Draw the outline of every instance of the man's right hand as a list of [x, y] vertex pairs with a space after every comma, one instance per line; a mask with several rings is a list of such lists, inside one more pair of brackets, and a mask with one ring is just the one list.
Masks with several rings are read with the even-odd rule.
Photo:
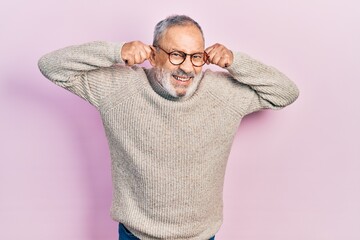
[[152, 50], [149, 45], [147, 45], [139, 41], [133, 41], [124, 44], [121, 51], [121, 57], [125, 63], [126, 65], [131, 66], [135, 64], [140, 64], [144, 62], [146, 60], [150, 58], [151, 52]]

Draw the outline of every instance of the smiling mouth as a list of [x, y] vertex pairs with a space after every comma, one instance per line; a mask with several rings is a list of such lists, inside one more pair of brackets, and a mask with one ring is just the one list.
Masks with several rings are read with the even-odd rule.
[[189, 81], [192, 77], [182, 76], [173, 75], [174, 78], [179, 81], [185, 82]]

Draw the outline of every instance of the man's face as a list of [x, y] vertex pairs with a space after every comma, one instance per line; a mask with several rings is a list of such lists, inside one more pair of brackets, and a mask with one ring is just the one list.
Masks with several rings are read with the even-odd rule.
[[[189, 55], [187, 55], [185, 61], [179, 65], [173, 65], [169, 60], [169, 55], [162, 50], [158, 49], [159, 50], [154, 50], [154, 54], [150, 62], [155, 68], [157, 79], [160, 83], [169, 93], [175, 97], [180, 97], [192, 94], [196, 89], [202, 76], [202, 67], [195, 67], [192, 63]], [[186, 25], [184, 26], [175, 26], [168, 29], [160, 40], [159, 46], [167, 52], [180, 51], [189, 54], [204, 52], [204, 41], [201, 33], [199, 29], [193, 25]]]

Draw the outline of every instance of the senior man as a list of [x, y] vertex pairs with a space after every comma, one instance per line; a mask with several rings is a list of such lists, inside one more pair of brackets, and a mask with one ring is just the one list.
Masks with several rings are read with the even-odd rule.
[[[155, 28], [153, 44], [150, 46], [139, 41], [123, 43], [95, 42], [64, 48], [43, 56], [39, 61], [39, 68], [44, 75], [56, 84], [83, 98], [96, 107], [100, 114], [108, 141], [111, 156], [113, 188], [113, 199], [111, 209], [111, 217], [119, 222], [119, 239], [143, 239], [202, 240], [213, 239], [223, 222], [223, 186], [225, 170], [233, 139], [240, 122], [245, 115], [261, 109], [280, 109], [295, 101], [299, 93], [295, 84], [275, 68], [266, 65], [241, 52], [233, 52], [221, 44], [215, 44], [205, 49], [204, 37], [200, 25], [189, 17], [182, 15], [173, 15], [159, 22]], [[218, 65], [226, 70], [218, 72], [207, 70], [202, 73], [202, 67], [205, 63]], [[147, 60], [152, 64], [151, 69], [137, 66]]]

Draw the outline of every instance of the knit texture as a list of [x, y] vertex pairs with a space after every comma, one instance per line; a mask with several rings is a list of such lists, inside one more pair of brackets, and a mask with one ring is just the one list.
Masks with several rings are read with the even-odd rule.
[[111, 209], [112, 218], [124, 224], [134, 235], [143, 240], [163, 239], [186, 240], [205, 240], [216, 234], [222, 224], [223, 216], [223, 184], [227, 162], [234, 136], [242, 118], [249, 113], [263, 109], [280, 109], [292, 103], [298, 97], [299, 91], [295, 84], [275, 68], [266, 65], [240, 52], [234, 53], [234, 63], [227, 68], [228, 72], [217, 72], [206, 70], [198, 88], [193, 96], [184, 101], [170, 96], [153, 77], [152, 70], [137, 66], [129, 67], [124, 65], [120, 55], [122, 44], [98, 41], [61, 49], [43, 56], [39, 61], [39, 69], [51, 81], [81, 97], [97, 108], [101, 116], [108, 142], [111, 155], [113, 188], [113, 199]]

